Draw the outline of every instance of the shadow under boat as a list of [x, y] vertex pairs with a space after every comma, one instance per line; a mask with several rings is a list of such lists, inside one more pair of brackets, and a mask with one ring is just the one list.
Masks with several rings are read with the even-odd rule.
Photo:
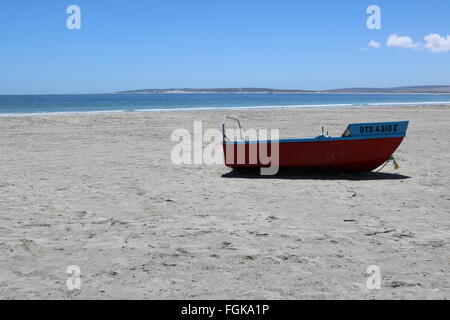
[[409, 179], [412, 177], [400, 174], [381, 172], [353, 173], [318, 172], [310, 171], [301, 171], [297, 169], [292, 169], [280, 168], [279, 172], [275, 175], [261, 175], [259, 168], [238, 168], [226, 173], [221, 176], [223, 178], [259, 179], [277, 179], [300, 180], [350, 180], [354, 181], [373, 180], [404, 180]]

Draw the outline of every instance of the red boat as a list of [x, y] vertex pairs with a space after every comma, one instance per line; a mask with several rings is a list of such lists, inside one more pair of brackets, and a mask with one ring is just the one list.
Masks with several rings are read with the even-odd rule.
[[[266, 168], [272, 166], [282, 168], [294, 168], [309, 171], [362, 172], [369, 172], [379, 167], [391, 159], [393, 154], [397, 149], [405, 137], [409, 121], [353, 124], [348, 126], [341, 137], [330, 137], [323, 134], [311, 139], [259, 140], [251, 141], [245, 141], [243, 132], [239, 119], [226, 116], [223, 125], [223, 147], [226, 166], [233, 168]], [[242, 140], [234, 141], [229, 141], [225, 129], [227, 118], [238, 122]]]

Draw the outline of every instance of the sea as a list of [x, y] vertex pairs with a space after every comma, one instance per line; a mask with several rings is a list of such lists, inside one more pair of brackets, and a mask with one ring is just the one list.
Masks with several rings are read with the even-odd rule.
[[320, 93], [290, 94], [236, 94], [232, 93], [222, 94], [205, 93], [207, 94], [93, 94], [71, 95], [0, 95], [0, 116], [39, 114], [84, 113], [106, 113], [190, 110], [241, 109], [261, 108], [325, 108], [363, 106], [400, 106], [407, 105], [411, 106], [420, 105], [450, 105], [450, 94], [342, 94]]

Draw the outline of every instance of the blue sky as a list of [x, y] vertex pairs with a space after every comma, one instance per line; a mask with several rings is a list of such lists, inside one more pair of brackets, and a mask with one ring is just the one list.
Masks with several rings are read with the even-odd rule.
[[[424, 47], [405, 48], [404, 41], [393, 47], [386, 46], [388, 37], [393, 34], [410, 38], [415, 42], [425, 43], [424, 37], [430, 34], [438, 34], [443, 37], [450, 35], [450, 2], [445, 0], [409, 1], [404, 0], [286, 1], [240, 0], [214, 1], [135, 0], [131, 1], [81, 0], [49, 0], [31, 1], [15, 0], [2, 3], [0, 10], [0, 94], [98, 93], [141, 88], [204, 87], [261, 87], [301, 89], [323, 89], [362, 86], [376, 87], [410, 85], [450, 84], [450, 50], [434, 53]], [[375, 3], [381, 8], [382, 30], [370, 30], [366, 27], [367, 7]], [[66, 26], [67, 7], [74, 4], [81, 8], [81, 30], [68, 30]], [[373, 39], [382, 46], [377, 49], [361, 50]]]

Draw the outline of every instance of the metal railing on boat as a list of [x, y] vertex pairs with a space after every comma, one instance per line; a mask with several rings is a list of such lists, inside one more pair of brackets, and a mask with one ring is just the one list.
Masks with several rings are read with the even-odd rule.
[[226, 135], [225, 131], [226, 127], [226, 123], [228, 119], [231, 120], [233, 120], [237, 122], [240, 130], [241, 140], [243, 140], [243, 132], [240, 120], [237, 118], [229, 116], [225, 116], [222, 126], [223, 140], [224, 145], [227, 142], [225, 141], [230, 141]]

